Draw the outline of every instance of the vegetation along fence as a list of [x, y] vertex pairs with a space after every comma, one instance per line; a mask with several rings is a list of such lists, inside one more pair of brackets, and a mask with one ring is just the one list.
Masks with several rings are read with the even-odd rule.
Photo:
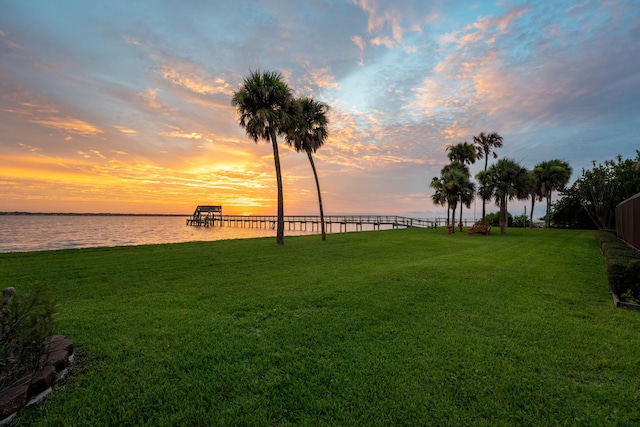
[[616, 233], [620, 238], [631, 245], [638, 250], [640, 250], [640, 193], [627, 199], [616, 206]]

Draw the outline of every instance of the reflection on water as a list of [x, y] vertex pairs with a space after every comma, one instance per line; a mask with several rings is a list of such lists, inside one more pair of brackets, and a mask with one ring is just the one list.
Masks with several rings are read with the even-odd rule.
[[[185, 242], [192, 241], [204, 241], [275, 236], [276, 230], [266, 229], [234, 227], [194, 227], [185, 225], [186, 216], [146, 216], [50, 215], [0, 215], [0, 252], [32, 251], [89, 247], [118, 246]], [[285, 235], [316, 234], [319, 232], [290, 230], [285, 225]]]

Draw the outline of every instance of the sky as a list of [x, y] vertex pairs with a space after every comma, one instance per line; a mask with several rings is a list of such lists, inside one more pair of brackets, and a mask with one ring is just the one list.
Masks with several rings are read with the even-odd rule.
[[[310, 96], [329, 105], [329, 137], [315, 156], [326, 214], [375, 214], [430, 218], [446, 216], [445, 209], [432, 203], [429, 183], [448, 162], [446, 146], [468, 141], [481, 132], [498, 132], [505, 140], [498, 157], [510, 157], [529, 169], [546, 160], [565, 159], [574, 169], [572, 182], [595, 161], [633, 157], [640, 146], [640, 1], [620, 0], [461, 1], [377, 0], [272, 1], [170, 0], [131, 1], [41, 0], [3, 0], [0, 16], [0, 211], [189, 214], [200, 204], [222, 205], [224, 214], [276, 214], [277, 197], [272, 144], [247, 138], [230, 99], [251, 70], [279, 71], [297, 96]], [[285, 215], [314, 215], [319, 211], [315, 184], [307, 156], [288, 147], [281, 137], [279, 149], [284, 181]], [[522, 214], [527, 201], [510, 203], [511, 214]], [[480, 217], [480, 201], [464, 212], [466, 217]], [[485, 166], [482, 161], [471, 166], [473, 176]], [[538, 203], [535, 216], [543, 216], [544, 203]], [[492, 201], [486, 211], [498, 211]]]

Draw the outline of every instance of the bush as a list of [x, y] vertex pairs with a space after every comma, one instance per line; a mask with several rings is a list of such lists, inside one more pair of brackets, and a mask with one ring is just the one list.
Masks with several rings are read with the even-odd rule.
[[623, 242], [613, 233], [599, 230], [596, 234], [596, 240], [604, 256], [607, 269], [609, 285], [612, 292], [620, 298], [630, 302], [635, 302], [640, 301], [640, 254], [639, 254]]
[[[500, 226], [499, 221], [499, 213], [490, 213], [485, 216], [484, 220], [484, 224], [486, 225], [490, 225], [493, 227], [498, 227]], [[507, 213], [507, 218], [508, 224], [506, 225], [511, 226], [513, 223], [513, 216], [509, 213]]]
[[0, 312], [0, 391], [27, 373], [34, 372], [42, 366], [47, 349], [47, 343], [52, 334], [53, 324], [54, 307], [52, 303], [43, 299], [41, 291], [37, 290], [30, 294], [13, 295], [15, 291], [11, 288], [7, 288], [3, 293], [3, 297]]
[[513, 227], [523, 227], [527, 228], [530, 227], [530, 221], [529, 217], [525, 214], [522, 214], [517, 216], [513, 217], [512, 223], [510, 225]]
[[596, 241], [598, 245], [598, 246], [602, 248], [602, 244], [605, 243], [622, 243], [614, 233], [608, 231], [600, 230], [595, 233]]

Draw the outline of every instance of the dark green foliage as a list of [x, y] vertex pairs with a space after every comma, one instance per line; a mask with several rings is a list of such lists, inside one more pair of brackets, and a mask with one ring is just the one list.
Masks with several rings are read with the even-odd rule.
[[615, 161], [608, 160], [600, 164], [594, 162], [591, 170], [583, 170], [581, 175], [570, 188], [563, 192], [564, 197], [575, 199], [570, 205], [574, 206], [579, 203], [596, 226], [600, 229], [612, 229], [615, 225], [615, 211], [616, 205], [640, 191], [640, 171], [637, 166], [640, 162], [640, 151], [637, 151], [636, 159], [623, 159], [619, 155]]
[[[512, 218], [507, 219], [509, 220], [509, 225], [513, 227], [530, 227], [530, 221], [529, 217], [525, 214], [522, 214]], [[511, 215], [508, 216], [511, 217]]]
[[522, 200], [528, 198], [533, 187], [533, 180], [532, 175], [527, 169], [511, 159], [504, 158], [499, 160], [488, 169], [486, 175], [480, 175], [478, 178], [486, 183], [486, 186], [491, 189], [492, 195], [500, 209], [499, 214], [501, 234], [506, 233], [506, 229], [508, 225], [507, 210], [507, 202], [513, 200]]
[[602, 244], [605, 243], [616, 243], [620, 242], [616, 235], [610, 232], [601, 230], [595, 233], [596, 242], [601, 249], [602, 251]]
[[549, 228], [551, 224], [551, 197], [554, 190], [562, 190], [568, 182], [572, 173], [572, 168], [567, 162], [557, 159], [542, 162], [535, 166], [532, 172], [534, 179], [534, 186], [535, 190], [533, 193], [541, 199], [545, 197], [547, 202], [547, 206], [545, 218], [545, 228]]
[[603, 254], [607, 268], [608, 278], [611, 291], [620, 298], [631, 301], [640, 299], [640, 255], [615, 236], [612, 232], [598, 231], [596, 234], [596, 240]]
[[[493, 227], [497, 227], [500, 225], [499, 222], [499, 214], [495, 212], [493, 212], [486, 215], [484, 221], [484, 225], [489, 225]], [[513, 216], [509, 213], [507, 213], [509, 227], [513, 224]]]
[[568, 189], [561, 193], [563, 197], [554, 203], [551, 221], [554, 226], [561, 228], [584, 229], [596, 229], [596, 226], [589, 216], [587, 212], [582, 206], [578, 198], [572, 196], [572, 191], [575, 192], [575, 190]]
[[46, 352], [47, 341], [52, 335], [53, 325], [54, 305], [49, 301], [45, 300], [38, 289], [29, 294], [16, 294], [10, 299], [3, 299], [0, 311], [0, 390], [11, 384], [26, 373], [34, 371], [41, 367], [43, 361], [42, 357]]

